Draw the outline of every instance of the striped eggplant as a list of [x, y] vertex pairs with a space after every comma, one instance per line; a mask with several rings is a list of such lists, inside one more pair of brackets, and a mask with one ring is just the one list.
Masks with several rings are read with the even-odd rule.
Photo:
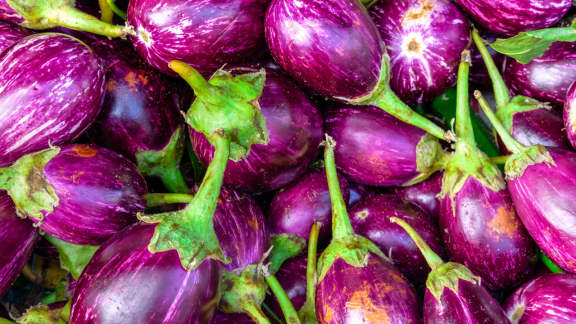
[[18, 217], [13, 203], [9, 196], [4, 192], [0, 192], [0, 240], [2, 243], [0, 247], [0, 298], [6, 293], [32, 254], [38, 236], [37, 231], [29, 220], [22, 219]]
[[138, 223], [115, 235], [98, 250], [79, 279], [73, 296], [70, 320], [71, 324], [99, 323], [146, 324], [172, 324], [209, 323], [218, 304], [221, 267], [217, 261], [207, 260], [192, 271], [183, 270], [176, 251], [152, 253], [148, 250], [147, 246], [154, 232], [154, 225]]
[[467, 0], [454, 0], [459, 6], [471, 16], [472, 19], [483, 27], [493, 32], [505, 35], [513, 36], [520, 32], [546, 28], [551, 26], [558, 22], [566, 13], [572, 5], [572, 0]]
[[400, 187], [395, 190], [395, 192], [401, 199], [418, 207], [428, 214], [436, 223], [440, 212], [440, 201], [438, 197], [441, 192], [442, 180], [443, 174], [439, 172], [431, 176], [427, 179], [417, 184], [405, 187]]
[[436, 163], [443, 154], [440, 144], [434, 137], [415, 127], [400, 121], [375, 107], [365, 107], [343, 106], [327, 112], [325, 121], [326, 131], [338, 144], [335, 150], [339, 170], [352, 180], [359, 183], [376, 186], [386, 186], [407, 185], [421, 181], [438, 169]]
[[565, 105], [564, 103], [563, 113], [564, 129], [566, 133], [567, 137], [571, 144], [573, 148], [576, 147], [576, 81], [570, 85], [567, 91]]
[[407, 1], [379, 0], [370, 9], [370, 14], [378, 29], [383, 40], [386, 44], [390, 60], [390, 87], [403, 101], [411, 105], [424, 103], [441, 94], [455, 84], [460, 54], [467, 46], [470, 40], [470, 26], [466, 18], [453, 3], [448, 0], [411, 0]]
[[26, 29], [10, 23], [2, 21], [0, 21], [0, 54], [1, 54], [19, 40], [23, 38], [32, 34], [32, 32]]
[[0, 83], [0, 166], [8, 165], [25, 154], [41, 150], [53, 145], [59, 145], [74, 139], [82, 133], [96, 118], [100, 110], [105, 89], [104, 73], [96, 57], [90, 48], [73, 37], [52, 33], [33, 35], [20, 40], [0, 57], [0, 69], [2, 73]]
[[128, 225], [137, 221], [136, 214], [144, 211], [145, 205], [143, 196], [147, 191], [146, 184], [133, 163], [117, 153], [102, 148], [80, 144], [57, 147], [26, 155], [9, 167], [0, 169], [0, 188], [7, 190], [21, 215], [25, 215], [33, 221], [45, 232], [59, 239], [76, 244], [100, 245], [111, 236]]
[[576, 322], [576, 274], [548, 274], [529, 281], [519, 288], [508, 298], [504, 304], [504, 308], [509, 320], [513, 324], [529, 324], [544, 323], [567, 324]]
[[173, 71], [168, 67], [168, 63], [173, 60], [178, 60], [189, 64], [202, 73], [209, 74], [228, 63], [238, 63], [257, 54], [264, 46], [263, 28], [266, 0], [234, 0], [223, 2], [219, 0], [131, 0], [129, 4], [127, 15], [127, 23], [134, 28], [135, 34], [131, 38], [136, 49], [140, 54], [151, 65], [162, 72], [174, 75]]

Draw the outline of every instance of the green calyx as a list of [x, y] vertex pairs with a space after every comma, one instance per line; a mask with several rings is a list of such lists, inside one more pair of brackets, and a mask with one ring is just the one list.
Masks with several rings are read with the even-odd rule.
[[139, 151], [136, 155], [137, 163], [139, 171], [145, 176], [153, 177], [159, 177], [163, 182], [167, 189], [173, 192], [184, 193], [190, 191], [180, 171], [180, 162], [184, 152], [185, 143], [184, 128], [180, 127], [175, 130], [166, 146], [160, 150], [147, 150]]
[[512, 131], [513, 119], [515, 113], [529, 111], [540, 109], [551, 109], [550, 105], [539, 101], [529, 97], [523, 96], [515, 96], [505, 105], [497, 109], [496, 114], [498, 118], [503, 124], [508, 131]]
[[[40, 305], [34, 306], [28, 309], [21, 317], [16, 320], [17, 323], [22, 324], [61, 324], [68, 323], [70, 318], [71, 298], [63, 307], [54, 309], [50, 309], [47, 305]], [[0, 324], [2, 323], [0, 320]]]
[[438, 301], [440, 300], [445, 289], [447, 288], [451, 290], [456, 294], [458, 294], [458, 286], [460, 281], [463, 280], [468, 281], [475, 285], [481, 286], [481, 281], [480, 277], [474, 275], [468, 268], [461, 264], [452, 262], [448, 262], [436, 269], [431, 271], [427, 279], [426, 284], [427, 289], [431, 292]]
[[520, 177], [529, 166], [541, 163], [545, 163], [550, 166], [554, 166], [556, 165], [548, 150], [543, 145], [532, 145], [534, 146], [525, 147], [518, 153], [516, 153], [509, 157], [506, 162], [504, 167], [507, 178], [510, 180]]
[[54, 147], [43, 151], [25, 155], [19, 159], [9, 167], [4, 168], [0, 168], [0, 189], [6, 190], [14, 202], [17, 212], [20, 217], [31, 217], [41, 222], [44, 218], [44, 216], [53, 212], [55, 207], [59, 205], [59, 198], [54, 189], [46, 177], [44, 172], [44, 168], [60, 151], [60, 147]]
[[243, 269], [240, 275], [225, 271], [223, 274], [221, 284], [222, 297], [219, 306], [222, 311], [230, 313], [245, 313], [251, 317], [255, 322], [260, 324], [270, 323], [260, 306], [263, 303], [266, 296], [266, 282], [260, 264], [252, 264]]
[[74, 279], [78, 280], [81, 274], [99, 247], [100, 246], [84, 245], [78, 245], [63, 241], [47, 234], [44, 237], [53, 245], [57, 248], [62, 269], [69, 271]]
[[275, 274], [280, 268], [285, 261], [291, 258], [295, 257], [301, 253], [306, 245], [306, 240], [298, 235], [296, 234], [292, 234], [282, 233], [282, 234], [271, 235], [271, 243], [272, 249], [268, 260], [269, 264], [269, 269], [270, 273]]
[[436, 138], [429, 134], [425, 134], [416, 146], [416, 152], [417, 170], [419, 174], [411, 180], [403, 184], [403, 186], [411, 186], [427, 179], [430, 175], [443, 168], [446, 157], [446, 153], [442, 149], [441, 145]]

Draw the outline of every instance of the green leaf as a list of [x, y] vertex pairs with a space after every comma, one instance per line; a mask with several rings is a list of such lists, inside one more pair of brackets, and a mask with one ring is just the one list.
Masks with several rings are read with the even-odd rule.
[[78, 280], [82, 272], [91, 259], [94, 254], [100, 246], [84, 245], [79, 245], [66, 242], [47, 234], [46, 233], [45, 238], [57, 248], [62, 268], [70, 272], [74, 279]]

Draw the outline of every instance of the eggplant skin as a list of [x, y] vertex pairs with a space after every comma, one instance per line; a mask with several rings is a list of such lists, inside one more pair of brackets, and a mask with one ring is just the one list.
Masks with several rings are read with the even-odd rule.
[[73, 296], [70, 323], [75, 324], [101, 323], [112, 324], [204, 324], [210, 323], [217, 304], [221, 268], [219, 262], [212, 260], [204, 261], [195, 271], [186, 271], [182, 267], [176, 251], [153, 253], [148, 252], [148, 244], [153, 234], [155, 225], [138, 223], [117, 234], [105, 243], [97, 252], [84, 271], [79, 279]]
[[2, 21], [0, 21], [0, 55], [6, 50], [11, 47], [14, 43], [21, 39], [32, 34], [32, 32], [26, 29], [10, 23]]
[[516, 324], [532, 324], [543, 323], [566, 324], [576, 323], [576, 274], [548, 274], [529, 281], [519, 288], [508, 298], [504, 304], [504, 309], [511, 323]]
[[[554, 147], [566, 149], [571, 148], [566, 134], [569, 132], [564, 132], [564, 126], [562, 116], [557, 110], [550, 110], [541, 108], [534, 110], [517, 112], [512, 115], [512, 128], [511, 133], [517, 141], [526, 146], [539, 144], [548, 147]], [[506, 150], [504, 153], [509, 154]]]
[[316, 313], [320, 324], [341, 324], [386, 323], [392, 324], [415, 323], [420, 323], [420, 316], [417, 299], [412, 286], [408, 282], [392, 264], [371, 253], [365, 267], [355, 267], [348, 264], [341, 258], [337, 258], [317, 287], [316, 300]]
[[440, 200], [438, 197], [441, 191], [443, 173], [437, 172], [429, 178], [417, 184], [405, 187], [400, 187], [396, 188], [395, 192], [401, 199], [418, 207], [424, 211], [432, 218], [435, 223], [437, 223], [440, 210]]
[[29, 220], [19, 218], [16, 213], [15, 207], [11, 199], [3, 190], [0, 194], [0, 290], [0, 298], [9, 290], [13, 282], [20, 273], [25, 264], [31, 255], [38, 237], [36, 228], [34, 228]]
[[8, 4], [8, 0], [0, 0], [0, 20], [10, 22], [15, 24], [19, 24], [25, 21], [25, 20], [19, 13], [12, 9], [10, 5]]
[[[287, 260], [280, 268], [276, 274], [278, 280], [286, 292], [295, 309], [298, 310], [304, 305], [306, 298], [306, 277], [307, 259], [306, 255], [300, 255], [300, 256]], [[273, 295], [268, 295], [265, 302], [271, 309], [277, 315], [283, 314], [281, 308], [276, 299]]]
[[97, 57], [90, 48], [76, 39], [67, 35], [52, 33], [30, 35], [20, 40], [4, 53], [0, 59], [0, 123], [0, 166], [6, 166], [25, 154], [45, 149], [52, 145], [58, 145], [71, 141], [81, 134], [96, 118], [100, 111], [105, 90], [104, 72]]

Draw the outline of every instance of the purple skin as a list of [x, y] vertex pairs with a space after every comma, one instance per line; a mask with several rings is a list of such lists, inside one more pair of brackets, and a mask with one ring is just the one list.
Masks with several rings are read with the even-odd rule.
[[363, 200], [350, 209], [350, 219], [355, 232], [371, 240], [387, 255], [391, 258], [397, 268], [413, 283], [418, 286], [424, 283], [430, 268], [416, 245], [405, 230], [390, 221], [391, 216], [402, 219], [411, 225], [422, 237], [429, 246], [441, 257], [445, 255], [438, 229], [432, 222], [430, 217], [416, 207], [402, 201], [396, 196], [392, 194], [380, 194], [367, 199]]
[[576, 322], [576, 287], [576, 275], [572, 274], [552, 274], [542, 276], [526, 283], [512, 294], [506, 301], [504, 305], [505, 311], [512, 324], [530, 324], [543, 323], [570, 324]]
[[[352, 206], [363, 199], [371, 197], [377, 193], [376, 188], [370, 187], [360, 184], [353, 182], [348, 181], [349, 189], [349, 197], [347, 201], [347, 206]], [[343, 192], [344, 195], [347, 192]], [[339, 182], [342, 183], [342, 181]]]
[[[271, 70], [267, 70], [264, 88], [259, 101], [261, 111], [266, 121], [266, 126], [269, 133], [270, 141], [268, 145], [257, 144], [252, 146], [249, 155], [239, 162], [229, 161], [227, 165], [224, 180], [225, 184], [236, 189], [253, 192], [263, 192], [278, 189], [297, 179], [306, 171], [313, 160], [317, 155], [323, 134], [321, 117], [320, 113], [299, 87], [287, 78]], [[203, 164], [208, 165], [214, 152], [214, 148], [206, 139], [204, 135], [189, 128], [192, 143], [195, 152]], [[253, 69], [242, 68], [237, 70], [254, 71]]]
[[0, 20], [16, 24], [19, 24], [25, 21], [25, 20], [19, 13], [12, 9], [10, 5], [8, 4], [7, 0], [0, 0]]
[[559, 21], [566, 13], [572, 5], [573, 0], [548, 0], [544, 1], [540, 0], [454, 0], [459, 6], [471, 16], [473, 20], [485, 28], [493, 32], [510, 36], [514, 36], [520, 32], [550, 27]]
[[441, 94], [449, 88], [455, 85], [458, 66], [460, 59], [460, 53], [466, 48], [470, 41], [470, 26], [466, 18], [453, 3], [447, 0], [408, 0], [404, 1], [382, 0], [376, 2], [370, 9], [370, 14], [378, 28], [382, 39], [386, 44], [391, 61], [390, 84], [391, 89], [407, 104], [421, 104]]
[[473, 177], [469, 177], [455, 196], [451, 199], [449, 194], [442, 198], [439, 225], [443, 239], [453, 261], [464, 264], [475, 274], [480, 276], [484, 285], [492, 290], [500, 290], [513, 288], [526, 280], [533, 274], [537, 259], [535, 246], [522, 225], [515, 211], [508, 191], [504, 189], [496, 192], [485, 186]]
[[[331, 218], [331, 214], [332, 210], [330, 197], [325, 170], [314, 170], [306, 174], [297, 181], [282, 189], [275, 195], [270, 204], [268, 212], [268, 223], [273, 234], [292, 233], [308, 240], [312, 224], [317, 221], [321, 223], [319, 238], [319, 242], [325, 242], [330, 238]], [[349, 199], [349, 194], [348, 183], [344, 177], [340, 176], [339, 181], [345, 202]]]
[[32, 254], [37, 238], [37, 232], [30, 221], [18, 217], [13, 203], [9, 196], [4, 192], [0, 192], [0, 240], [2, 243], [0, 249], [0, 298], [10, 289], [13, 282], [17, 277]]
[[169, 324], [210, 323], [218, 301], [219, 280], [221, 271], [219, 263], [213, 260], [205, 260], [195, 271], [186, 271], [182, 267], [176, 251], [153, 253], [148, 252], [148, 244], [153, 234], [154, 225], [138, 223], [111, 238], [98, 250], [78, 281], [73, 298], [70, 321], [74, 324], [94, 323], [127, 324], [162, 323]]
[[441, 191], [443, 173], [437, 172], [429, 178], [424, 181], [414, 185], [406, 187], [398, 187], [395, 192], [401, 199], [418, 207], [428, 214], [428, 215], [435, 222], [437, 221], [440, 210], [440, 199], [438, 198]]
[[376, 88], [381, 70], [382, 57], [385, 50], [376, 27], [359, 1], [329, 0], [312, 0], [304, 2], [297, 0], [272, 0], [266, 14], [265, 30], [267, 44], [275, 60], [295, 79], [321, 95], [333, 97], [355, 98], [367, 95]]
[[537, 58], [526, 64], [522, 64], [512, 59], [507, 58], [503, 74], [507, 84], [511, 90], [518, 94], [531, 97], [543, 102], [548, 102], [558, 108], [562, 107], [565, 101], [567, 90], [570, 85], [576, 78], [576, 45], [572, 43], [557, 42], [552, 44], [542, 57]]
[[[61, 151], [44, 166], [44, 174], [59, 198], [59, 204], [55, 207], [53, 212], [46, 215], [40, 226], [43, 231], [60, 239], [75, 244], [99, 245], [128, 225], [137, 221], [136, 214], [145, 210], [145, 203], [143, 196], [147, 191], [145, 180], [138, 172], [134, 164], [122, 156], [106, 149], [81, 144], [62, 146]], [[33, 218], [33, 222], [39, 222]]]
[[127, 23], [135, 28], [137, 35], [132, 37], [132, 41], [136, 49], [147, 62], [158, 70], [171, 75], [176, 74], [168, 67], [168, 63], [173, 60], [179, 60], [189, 64], [202, 73], [209, 74], [225, 64], [237, 63], [259, 52], [264, 47], [264, 40], [263, 29], [266, 0], [232, 0], [224, 2], [217, 0], [160, 0], [134, 0], [129, 2], [127, 14]]
[[576, 147], [576, 86], [576, 82], [573, 82], [571, 86], [568, 89], [564, 106], [563, 113], [563, 119], [565, 132], [568, 139], [573, 148]]
[[520, 177], [508, 180], [508, 187], [519, 217], [529, 233], [540, 248], [551, 260], [564, 270], [570, 272], [576, 272], [576, 220], [576, 202], [574, 198], [576, 194], [576, 178], [573, 173], [576, 168], [576, 152], [555, 148], [548, 148], [549, 152], [556, 165], [548, 165], [544, 163], [538, 163], [527, 167]]
[[424, 131], [398, 120], [380, 109], [373, 107], [365, 107], [346, 106], [327, 112], [325, 122], [326, 132], [336, 140], [335, 156], [339, 170], [345, 174], [354, 181], [363, 184], [375, 186], [394, 186], [403, 184], [418, 176], [416, 147], [426, 134]]
[[[511, 133], [516, 140], [522, 144], [528, 146], [538, 144], [548, 147], [555, 147], [567, 149], [571, 147], [564, 131], [564, 124], [561, 113], [555, 110], [541, 109], [534, 110], [514, 113], [512, 117], [512, 128]], [[502, 144], [503, 153], [509, 153]]]
[[32, 34], [33, 32], [14, 24], [8, 23], [0, 20], [0, 54], [1, 54], [19, 40], [23, 38]]
[[217, 310], [211, 322], [211, 324], [253, 324], [254, 322], [251, 318], [244, 314], [236, 313], [225, 313]]
[[316, 313], [320, 324], [385, 323], [395, 324], [406, 323], [419, 323], [420, 321], [417, 299], [412, 287], [392, 264], [371, 253], [367, 265], [363, 267], [355, 267], [346, 263], [342, 258], [337, 258], [317, 287], [316, 300]]
[[[306, 279], [307, 257], [304, 255], [286, 260], [275, 275], [292, 303], [295, 309], [298, 310], [304, 305], [306, 298]], [[273, 310], [276, 315], [282, 315], [282, 311], [275, 297], [270, 295], [266, 300], [266, 304]]]
[[4, 53], [0, 61], [0, 70], [2, 74], [0, 81], [0, 130], [2, 135], [0, 139], [0, 166], [7, 166], [23, 155], [67, 142], [71, 141], [81, 134], [96, 118], [100, 110], [105, 89], [104, 73], [96, 57], [90, 48], [71, 37], [62, 34], [46, 33], [29, 36], [21, 40]]

